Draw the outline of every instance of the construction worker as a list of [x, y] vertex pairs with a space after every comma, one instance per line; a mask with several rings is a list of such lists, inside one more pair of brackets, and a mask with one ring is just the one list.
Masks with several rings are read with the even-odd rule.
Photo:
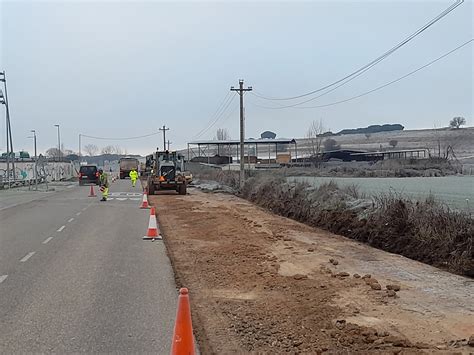
[[99, 201], [107, 201], [109, 187], [108, 178], [107, 174], [102, 170], [104, 169], [99, 169], [99, 182], [100, 190], [102, 193], [102, 199]]
[[132, 168], [132, 169], [129, 174], [130, 178], [132, 182], [132, 187], [135, 187], [136, 181], [138, 178], [138, 173], [135, 168]]

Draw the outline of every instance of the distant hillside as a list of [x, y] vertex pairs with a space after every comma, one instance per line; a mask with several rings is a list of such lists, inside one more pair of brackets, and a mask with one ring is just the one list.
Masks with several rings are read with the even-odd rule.
[[[447, 128], [437, 129], [408, 130], [388, 131], [373, 133], [368, 136], [361, 134], [346, 134], [332, 137], [342, 149], [350, 149], [366, 151], [392, 150], [415, 149], [428, 149], [432, 155], [436, 156], [441, 152], [445, 151], [448, 145], [452, 147], [458, 159], [474, 157], [474, 127], [468, 127], [459, 129], [451, 129]], [[303, 155], [310, 154], [311, 148], [311, 142], [306, 138], [297, 138], [298, 153]]]
[[371, 125], [365, 128], [349, 129], [344, 129], [337, 133], [337, 135], [354, 134], [360, 134], [384, 132], [395, 131], [400, 131], [404, 129], [404, 126], [400, 124], [385, 124], [383, 125]]

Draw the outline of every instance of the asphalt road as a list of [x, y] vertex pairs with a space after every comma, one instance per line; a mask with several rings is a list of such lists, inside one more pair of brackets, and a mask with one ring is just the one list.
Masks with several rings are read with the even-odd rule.
[[141, 210], [141, 187], [132, 188], [129, 180], [113, 182], [110, 189], [111, 199], [106, 202], [99, 202], [99, 197], [88, 198], [89, 186], [76, 186], [24, 203], [0, 210], [0, 353], [25, 352], [118, 352], [135, 353], [140, 352], [169, 353], [176, 309], [177, 292], [170, 263], [163, 244], [159, 241], [152, 242], [141, 240], [148, 227], [149, 210]]

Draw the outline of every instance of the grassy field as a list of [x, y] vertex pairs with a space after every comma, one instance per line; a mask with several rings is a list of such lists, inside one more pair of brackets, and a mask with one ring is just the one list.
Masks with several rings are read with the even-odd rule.
[[445, 177], [424, 177], [402, 178], [356, 178], [334, 177], [294, 177], [290, 178], [291, 181], [304, 182], [316, 187], [329, 182], [333, 181], [342, 186], [348, 186], [355, 185], [363, 193], [370, 195], [393, 193], [409, 198], [417, 200], [425, 199], [430, 196], [452, 208], [474, 213], [474, 176], [447, 176]]

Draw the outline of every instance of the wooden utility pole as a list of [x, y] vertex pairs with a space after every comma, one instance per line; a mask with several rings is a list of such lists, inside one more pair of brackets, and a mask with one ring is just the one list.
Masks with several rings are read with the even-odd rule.
[[244, 184], [245, 180], [244, 163], [244, 143], [245, 135], [244, 112], [244, 105], [243, 96], [246, 91], [252, 91], [252, 87], [244, 88], [244, 80], [240, 78], [239, 83], [239, 88], [235, 88], [232, 86], [230, 90], [235, 91], [239, 94], [240, 98], [240, 187], [242, 188]]
[[164, 151], [166, 151], [166, 131], [170, 129], [165, 127], [167, 126], [163, 125], [163, 127], [158, 129], [161, 131], [163, 131], [163, 142], [164, 146], [163, 146]]

